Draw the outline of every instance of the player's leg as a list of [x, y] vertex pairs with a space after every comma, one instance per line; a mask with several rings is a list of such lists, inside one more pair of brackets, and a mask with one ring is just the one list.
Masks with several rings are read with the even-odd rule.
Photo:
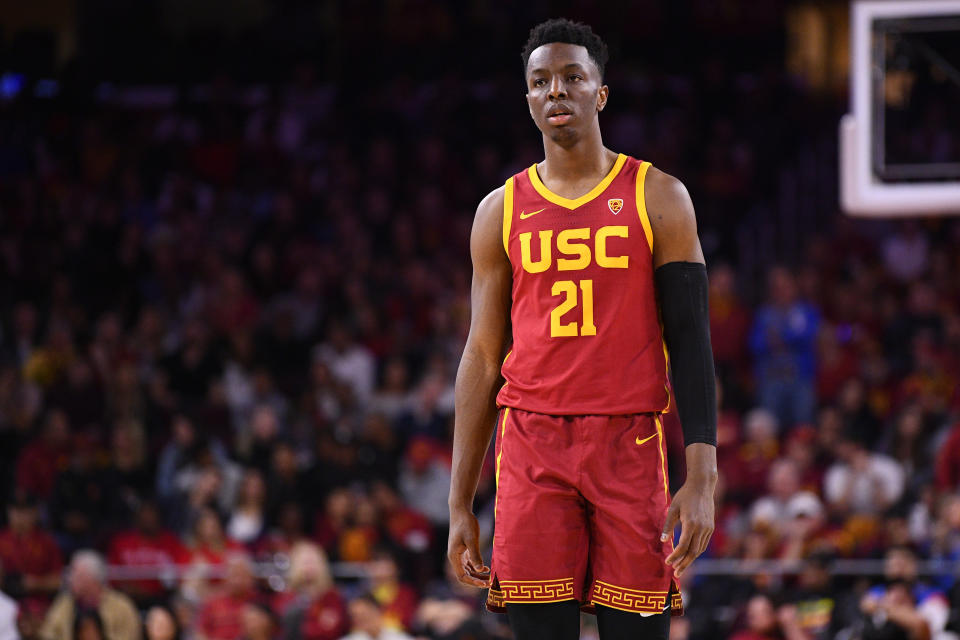
[[517, 639], [576, 638], [579, 633], [578, 606], [583, 594], [589, 540], [583, 499], [574, 485], [582, 448], [580, 440], [568, 419], [513, 410], [501, 414], [497, 432], [496, 461], [497, 490], [490, 588], [487, 603], [489, 610], [507, 613]]
[[578, 640], [580, 633], [580, 618], [579, 603], [573, 599], [561, 602], [538, 604], [506, 604], [507, 613], [511, 629], [516, 640], [540, 640], [546, 638], [561, 640]]
[[604, 606], [598, 604], [596, 612], [600, 640], [635, 640], [639, 638], [646, 640], [668, 640], [670, 631], [671, 611], [646, 616], [636, 613], [628, 612]]

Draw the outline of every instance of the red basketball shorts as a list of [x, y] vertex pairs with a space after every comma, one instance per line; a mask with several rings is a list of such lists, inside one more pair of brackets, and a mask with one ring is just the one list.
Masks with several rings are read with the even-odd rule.
[[503, 612], [507, 603], [532, 603], [577, 600], [587, 612], [599, 605], [646, 614], [663, 612], [669, 607], [674, 615], [682, 615], [682, 601], [672, 568], [664, 562], [673, 549], [673, 539], [661, 543], [660, 537], [670, 499], [666, 473], [666, 445], [658, 414], [602, 416], [552, 416], [505, 408], [499, 414], [495, 452], [497, 484], [491, 582], [487, 603], [489, 610]]

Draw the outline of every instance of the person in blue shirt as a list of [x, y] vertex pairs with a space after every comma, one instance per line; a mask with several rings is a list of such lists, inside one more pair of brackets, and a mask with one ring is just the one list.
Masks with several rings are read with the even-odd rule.
[[785, 267], [773, 267], [768, 276], [769, 302], [757, 310], [750, 335], [750, 347], [754, 357], [758, 404], [776, 414], [782, 429], [789, 429], [798, 424], [812, 423], [816, 401], [814, 382], [816, 370], [816, 338], [820, 323], [820, 314], [812, 304], [799, 300], [796, 283], [792, 274]]

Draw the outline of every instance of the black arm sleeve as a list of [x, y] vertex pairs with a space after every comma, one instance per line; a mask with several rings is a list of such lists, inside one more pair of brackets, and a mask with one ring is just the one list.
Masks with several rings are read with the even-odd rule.
[[675, 397], [686, 445], [698, 442], [716, 445], [717, 425], [716, 383], [709, 327], [708, 288], [705, 264], [689, 262], [670, 262], [656, 269], [655, 278], [665, 342], [669, 353]]

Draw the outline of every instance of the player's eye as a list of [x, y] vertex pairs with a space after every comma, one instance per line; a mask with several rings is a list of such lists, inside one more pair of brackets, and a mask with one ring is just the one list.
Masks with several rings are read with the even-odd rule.
[[571, 74], [568, 79], [571, 81], [580, 81], [583, 79], [581, 75], [575, 74]]
[[541, 78], [537, 78], [539, 79], [535, 79], [533, 83], [535, 87], [538, 87], [543, 86], [546, 84], [546, 80], [545, 80]]

